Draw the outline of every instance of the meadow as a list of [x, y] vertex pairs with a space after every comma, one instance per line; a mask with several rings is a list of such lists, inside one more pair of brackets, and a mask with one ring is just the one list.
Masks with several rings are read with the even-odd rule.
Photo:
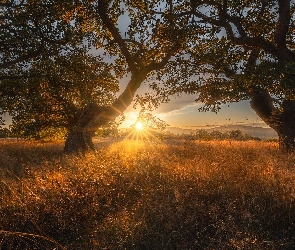
[[2, 140], [0, 146], [0, 249], [173, 249], [295, 249], [295, 155], [286, 155], [279, 152], [277, 143], [272, 142], [240, 141], [187, 141], [183, 140], [160, 142], [125, 140], [100, 147], [96, 151], [78, 155], [65, 155], [61, 153], [62, 143], [35, 143]]

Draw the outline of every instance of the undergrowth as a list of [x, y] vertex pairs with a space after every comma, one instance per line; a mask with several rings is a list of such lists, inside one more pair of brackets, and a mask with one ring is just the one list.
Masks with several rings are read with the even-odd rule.
[[62, 144], [42, 144], [36, 145], [23, 142], [1, 142], [0, 155], [0, 249], [165, 249], [295, 249], [295, 155], [281, 155], [275, 143], [257, 142], [212, 141], [208, 142], [192, 142], [178, 141], [158, 144], [147, 142], [128, 140], [114, 143], [108, 147], [81, 155], [64, 155], [60, 153]]

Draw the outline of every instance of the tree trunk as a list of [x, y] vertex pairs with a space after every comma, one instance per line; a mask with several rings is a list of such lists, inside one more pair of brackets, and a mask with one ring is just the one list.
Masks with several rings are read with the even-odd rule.
[[124, 112], [131, 103], [132, 103], [135, 93], [145, 79], [147, 74], [149, 71], [144, 69], [136, 73], [132, 74], [131, 78], [126, 88], [119, 97], [115, 100], [111, 106], [107, 107], [102, 107], [95, 103], [89, 103], [74, 129], [67, 136], [64, 148], [64, 152], [66, 153], [83, 152], [94, 149], [94, 145], [92, 139], [99, 127], [106, 125], [111, 121]]
[[274, 102], [272, 98], [269, 93], [265, 90], [260, 90], [254, 92], [252, 96], [251, 103], [251, 107], [256, 113], [266, 124], [272, 128], [278, 133], [279, 139], [279, 147], [282, 152], [290, 153], [295, 151], [295, 101], [285, 99], [282, 103], [280, 109], [274, 106]]
[[105, 109], [104, 107], [100, 107], [95, 103], [89, 103], [85, 109], [74, 129], [69, 133], [66, 139], [65, 145], [64, 148], [64, 152], [68, 153], [77, 152], [84, 152], [88, 150], [92, 150], [94, 149], [94, 145], [92, 139], [94, 135], [97, 128], [94, 128], [90, 129], [89, 127], [89, 123], [97, 116], [102, 113]]
[[80, 151], [80, 152], [84, 152], [89, 150], [93, 150], [94, 149], [94, 145], [92, 141], [92, 136], [84, 130], [85, 131], [81, 130], [81, 131], [71, 131], [67, 137], [64, 148], [64, 152], [68, 153]]
[[294, 129], [295, 129], [293, 126], [293, 131], [283, 131], [282, 133], [278, 133], [279, 137], [279, 147], [282, 152], [291, 153], [295, 151], [295, 136]]
[[276, 131], [278, 133], [279, 139], [279, 143], [280, 149], [284, 152], [290, 153], [295, 151], [295, 101], [293, 100], [284, 100], [282, 104], [282, 111], [278, 116], [278, 125]]

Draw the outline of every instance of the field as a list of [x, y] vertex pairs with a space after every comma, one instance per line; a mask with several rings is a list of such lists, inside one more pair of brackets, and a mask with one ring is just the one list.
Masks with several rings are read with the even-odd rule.
[[0, 249], [170, 249], [295, 249], [295, 155], [282, 155], [275, 143], [249, 141], [245, 142], [226, 141], [192, 142], [187, 141], [149, 142], [126, 140], [100, 147], [97, 151], [79, 155], [65, 155], [61, 153], [62, 144], [57, 143], [38, 144], [37, 143], [0, 141]]

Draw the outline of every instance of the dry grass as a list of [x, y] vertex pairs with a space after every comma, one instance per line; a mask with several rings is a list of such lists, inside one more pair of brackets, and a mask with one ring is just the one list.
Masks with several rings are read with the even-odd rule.
[[1, 142], [0, 153], [0, 249], [55, 249], [114, 249], [295, 249], [295, 155], [283, 155], [279, 153], [276, 144], [263, 142], [234, 142], [222, 141], [212, 142], [174, 142], [157, 144], [139, 141], [123, 141], [84, 155], [74, 155], [68, 156], [60, 154], [62, 144], [44, 144], [36, 145], [23, 142]]

